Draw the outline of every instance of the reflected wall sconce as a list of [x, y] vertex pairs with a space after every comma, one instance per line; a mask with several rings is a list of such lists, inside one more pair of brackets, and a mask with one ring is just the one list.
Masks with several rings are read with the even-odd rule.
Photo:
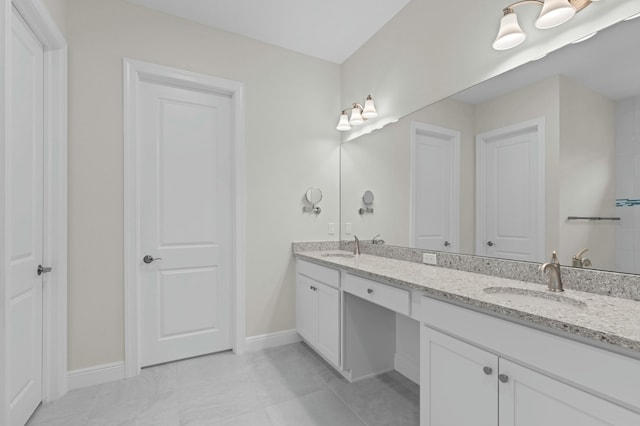
[[[349, 131], [353, 125], [359, 125], [368, 119], [377, 117], [377, 112], [371, 95], [368, 95], [363, 106], [359, 103], [355, 103], [350, 107], [343, 110], [340, 117], [339, 122], [336, 129], [340, 131]], [[347, 111], [351, 110], [351, 116], [348, 118]]]
[[521, 44], [526, 39], [527, 35], [521, 28], [518, 22], [514, 9], [519, 6], [525, 4], [537, 4], [542, 6], [541, 12], [535, 22], [535, 27], [539, 29], [548, 29], [556, 27], [568, 21], [578, 12], [597, 0], [520, 0], [504, 8], [499, 30], [497, 37], [492, 46], [496, 50], [505, 50], [513, 48]]

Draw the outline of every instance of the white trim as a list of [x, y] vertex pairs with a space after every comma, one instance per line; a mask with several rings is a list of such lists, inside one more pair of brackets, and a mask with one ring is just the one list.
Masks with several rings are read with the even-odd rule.
[[265, 334], [247, 337], [245, 340], [245, 351], [250, 352], [257, 351], [273, 347], [296, 343], [302, 341], [302, 339], [295, 329], [289, 330]]
[[125, 378], [125, 373], [124, 362], [117, 362], [105, 364], [87, 368], [73, 370], [68, 372], [68, 376], [69, 390], [77, 389], [120, 380]]
[[452, 194], [450, 202], [451, 222], [450, 229], [451, 235], [449, 236], [451, 244], [450, 248], [454, 251], [460, 251], [460, 172], [461, 150], [461, 132], [454, 130], [424, 123], [412, 121], [411, 124], [410, 189], [410, 246], [415, 248], [415, 220], [414, 209], [415, 203], [414, 196], [416, 164], [416, 155], [417, 133], [423, 133], [449, 137], [453, 145], [452, 156], [452, 164], [450, 170], [451, 176]]
[[[0, 35], [0, 127], [4, 130], [0, 135], [0, 158], [7, 159], [5, 142], [8, 134], [7, 128], [10, 100], [7, 91], [9, 77], [5, 71], [10, 68], [11, 20], [11, 5], [15, 6], [44, 47], [44, 174], [46, 184], [44, 188], [44, 262], [53, 268], [51, 274], [46, 278], [43, 295], [43, 401], [47, 402], [61, 397], [67, 390], [67, 45], [64, 37], [51, 17], [47, 9], [40, 0], [0, 0], [0, 28], [4, 28]], [[6, 214], [7, 203], [5, 199], [6, 165], [0, 161], [0, 271], [6, 271], [7, 240], [6, 236], [9, 226]], [[0, 361], [0, 383], [6, 384], [6, 371], [7, 367], [5, 338], [6, 332], [6, 272], [0, 274], [0, 305], [5, 316], [0, 322], [5, 325], [0, 328]], [[8, 422], [8, 414], [5, 385], [0, 389], [0, 425]]]
[[394, 369], [408, 379], [415, 383], [419, 385], [420, 381], [420, 366], [419, 362], [416, 362], [403, 355], [396, 353], [394, 357]]
[[138, 195], [139, 171], [136, 166], [138, 155], [136, 143], [135, 101], [138, 84], [141, 78], [201, 90], [225, 94], [231, 97], [233, 110], [232, 163], [234, 169], [232, 186], [233, 208], [232, 217], [236, 218], [233, 225], [232, 248], [232, 269], [231, 273], [233, 308], [233, 350], [237, 353], [243, 352], [245, 344], [245, 259], [244, 252], [245, 220], [244, 134], [244, 115], [243, 84], [237, 82], [136, 60], [123, 58], [124, 84], [124, 280], [125, 324], [125, 376], [130, 377], [139, 374], [141, 366], [140, 358], [139, 292], [138, 285], [137, 236], [140, 228], [137, 220], [140, 208]]
[[541, 117], [476, 135], [476, 242], [475, 255], [486, 256], [486, 202], [483, 189], [483, 183], [486, 179], [486, 142], [497, 136], [520, 132], [534, 128], [537, 134], [538, 176], [538, 199], [537, 203], [538, 213], [537, 233], [538, 237], [536, 252], [537, 261], [543, 261], [545, 253], [545, 243], [546, 239], [545, 218], [545, 183], [546, 179], [545, 172], [545, 117]]

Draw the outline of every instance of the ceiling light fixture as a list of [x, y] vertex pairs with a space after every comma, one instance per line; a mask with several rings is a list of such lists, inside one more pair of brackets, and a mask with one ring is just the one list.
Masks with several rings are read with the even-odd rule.
[[513, 48], [521, 44], [527, 38], [526, 34], [521, 28], [519, 24], [515, 13], [514, 8], [524, 4], [529, 4], [533, 3], [542, 6], [541, 12], [535, 22], [536, 29], [548, 29], [556, 27], [568, 21], [579, 11], [589, 5], [593, 1], [587, 0], [520, 0], [504, 8], [499, 30], [497, 37], [493, 44], [494, 50], [505, 50]]
[[[368, 119], [377, 117], [377, 112], [371, 95], [368, 95], [363, 106], [359, 103], [355, 103], [349, 108], [343, 110], [340, 116], [339, 122], [336, 129], [340, 131], [346, 131], [350, 130], [352, 125], [359, 125]], [[349, 119], [347, 113], [351, 109], [351, 116]]]

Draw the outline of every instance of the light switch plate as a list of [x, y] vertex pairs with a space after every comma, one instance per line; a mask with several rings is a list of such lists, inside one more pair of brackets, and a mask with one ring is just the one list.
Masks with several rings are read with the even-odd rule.
[[333, 223], [328, 223], [328, 234], [330, 235], [334, 235], [335, 233], [335, 223], [331, 222]]
[[345, 233], [347, 234], [351, 234], [352, 232], [352, 224], [348, 222], [346, 223], [345, 224]]
[[433, 265], [437, 265], [437, 257], [435, 253], [423, 253], [423, 263]]

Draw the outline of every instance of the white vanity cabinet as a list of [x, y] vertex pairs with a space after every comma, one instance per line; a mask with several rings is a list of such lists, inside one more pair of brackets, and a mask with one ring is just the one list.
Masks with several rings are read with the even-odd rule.
[[325, 358], [336, 366], [340, 366], [340, 293], [339, 289], [340, 275], [339, 271], [298, 259], [297, 263], [296, 286], [296, 325], [298, 333]]
[[[640, 373], [640, 361], [634, 360], [534, 330], [441, 302], [425, 298], [423, 302], [425, 324], [421, 326], [421, 426], [468, 425], [488, 426], [593, 425], [639, 426], [640, 418], [637, 402], [640, 390], [640, 382], [635, 381]], [[435, 327], [451, 335], [430, 328]], [[556, 361], [554, 367], [549, 361]], [[633, 410], [622, 406], [629, 405]]]

